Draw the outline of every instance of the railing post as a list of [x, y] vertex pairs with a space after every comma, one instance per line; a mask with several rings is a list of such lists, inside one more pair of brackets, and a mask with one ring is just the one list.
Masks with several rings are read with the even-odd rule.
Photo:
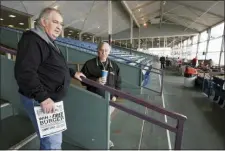
[[109, 103], [111, 99], [110, 98], [110, 93], [107, 91], [105, 91], [105, 98], [107, 102], [108, 100], [108, 110], [107, 114], [108, 112], [107, 121], [108, 131], [106, 132], [107, 134], [107, 150], [111, 149], [110, 148], [109, 144], [110, 136], [110, 127], [111, 121], [110, 116], [111, 118], [110, 113], [110, 107]]
[[184, 120], [177, 120], [177, 127], [176, 125], [177, 130], [175, 138], [175, 145], [174, 149], [177, 150], [181, 150], [182, 140], [183, 132]]
[[162, 69], [161, 71], [161, 75], [160, 73], [161, 77], [161, 88], [160, 95], [162, 96], [163, 91], [164, 79], [164, 73]]
[[141, 70], [142, 66], [141, 64], [140, 72], [140, 76], [139, 80], [140, 78], [139, 85], [140, 86], [142, 86], [143, 77], [142, 79], [143, 76], [142, 73], [142, 68]]
[[69, 57], [67, 56], [69, 55], [68, 52], [69, 54], [68, 49], [68, 43], [66, 46], [66, 57], [67, 63], [69, 61]]

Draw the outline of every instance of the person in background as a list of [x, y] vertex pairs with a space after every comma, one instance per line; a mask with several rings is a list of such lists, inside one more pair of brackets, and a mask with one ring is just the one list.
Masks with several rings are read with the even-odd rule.
[[[101, 84], [109, 86], [118, 90], [121, 90], [121, 80], [120, 69], [118, 65], [113, 61], [108, 58], [108, 56], [110, 53], [111, 49], [110, 45], [106, 42], [100, 42], [97, 48], [98, 54], [98, 56], [85, 62], [85, 63], [82, 69], [81, 70], [82, 74], [83, 72], [87, 78], [97, 82]], [[86, 86], [88, 91], [95, 93], [103, 97], [105, 96], [105, 91], [84, 83], [81, 84], [85, 86]], [[102, 79], [102, 70], [106, 70], [108, 71], [108, 75], [106, 81], [103, 77]], [[111, 97], [112, 101], [116, 101], [117, 97], [118, 96], [113, 95], [109, 96]], [[112, 147], [114, 146], [113, 142], [110, 140], [109, 144], [111, 148]]]
[[197, 57], [194, 57], [192, 61], [192, 67], [194, 67], [195, 69], [197, 62]]
[[34, 29], [30, 30], [24, 32], [18, 44], [17, 56], [16, 58], [14, 71], [16, 80], [19, 87], [19, 90], [21, 101], [29, 117], [32, 122], [40, 140], [40, 150], [60, 150], [62, 142], [62, 133], [58, 133], [44, 138], [40, 138], [40, 134], [38, 128], [37, 122], [34, 111], [34, 106], [40, 105], [45, 113], [52, 113], [54, 110], [54, 103], [62, 100], [66, 94], [70, 83], [71, 77], [76, 78], [81, 81], [81, 77], [86, 77], [80, 72], [76, 72], [72, 69], [68, 68], [66, 61], [62, 53], [59, 49], [55, 43], [55, 39], [62, 33], [63, 20], [62, 16], [59, 10], [52, 8], [45, 8], [41, 12]]
[[166, 60], [164, 56], [161, 56], [160, 59], [161, 65], [161, 69], [164, 69], [165, 67], [165, 62]]
[[211, 68], [214, 66], [214, 63], [212, 59], [209, 59], [209, 62], [208, 67]]

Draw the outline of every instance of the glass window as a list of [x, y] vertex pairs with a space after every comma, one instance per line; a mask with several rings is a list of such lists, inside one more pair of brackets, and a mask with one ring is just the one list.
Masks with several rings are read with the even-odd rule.
[[224, 59], [225, 55], [224, 57], [224, 52], [223, 50], [221, 57], [220, 65], [225, 65]]
[[211, 29], [211, 37], [210, 38], [212, 39], [223, 35], [224, 26], [224, 22], [216, 26]]
[[191, 38], [189, 38], [188, 41], [188, 45], [191, 45]]
[[213, 39], [209, 41], [209, 45], [208, 52], [220, 52], [221, 51], [222, 37], [221, 38]]
[[205, 32], [202, 32], [200, 38], [200, 42], [203, 42], [207, 40], [208, 35], [207, 31], [203, 31]]
[[193, 37], [193, 44], [196, 44], [198, 41], [198, 35], [197, 35]]
[[202, 52], [200, 53], [205, 52], [206, 52], [206, 48], [207, 42], [203, 42], [199, 44], [199, 48], [198, 52]]
[[197, 44], [193, 44], [195, 45], [192, 45], [191, 58], [194, 58], [196, 56], [197, 50]]
[[206, 60], [212, 59], [214, 65], [218, 65], [219, 64], [219, 60], [220, 52], [208, 52], [206, 56]]
[[203, 52], [198, 52], [197, 56], [198, 60], [204, 60], [205, 59], [205, 55], [203, 55]]

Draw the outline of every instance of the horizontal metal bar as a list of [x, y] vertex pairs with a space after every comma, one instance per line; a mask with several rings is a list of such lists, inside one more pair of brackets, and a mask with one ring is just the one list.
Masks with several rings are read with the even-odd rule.
[[[107, 86], [102, 85], [92, 80], [85, 78], [82, 77], [82, 82], [87, 83], [85, 84], [91, 85], [97, 88], [99, 88], [110, 92], [110, 93], [118, 96], [129, 100], [137, 104], [141, 105], [158, 112], [162, 114], [164, 114], [176, 119], [180, 119], [183, 120], [187, 119], [187, 117], [181, 114], [173, 112], [166, 110], [165, 109], [155, 105], [149, 103], [139, 98], [130, 95], [115, 89]], [[0, 47], [1, 48], [0, 51], [11, 53], [15, 53], [16, 55], [16, 52], [12, 50], [10, 50], [6, 48]]]
[[127, 108], [112, 101], [111, 101], [108, 103], [112, 106], [125, 112], [135, 116], [139, 118], [147, 121], [157, 125], [161, 127], [169, 130], [176, 133], [177, 131], [177, 129], [165, 123], [152, 118], [148, 116], [137, 112], [133, 110]]

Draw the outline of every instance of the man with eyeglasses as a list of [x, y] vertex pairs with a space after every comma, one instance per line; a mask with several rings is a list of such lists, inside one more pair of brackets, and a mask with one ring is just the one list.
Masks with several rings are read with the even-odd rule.
[[18, 44], [17, 57], [15, 62], [15, 66], [14, 70], [15, 74], [15, 78], [19, 87], [19, 91], [22, 103], [28, 115], [31, 120], [40, 139], [40, 150], [54, 150], [52, 149], [60, 150], [62, 142], [62, 133], [58, 133], [47, 137], [41, 138], [39, 133], [38, 126], [34, 111], [34, 106], [40, 105], [45, 113], [50, 113], [54, 111], [55, 102], [61, 101], [66, 94], [69, 86], [71, 77], [76, 78], [81, 81], [81, 77], [86, 77], [80, 72], [76, 72], [72, 69], [68, 68], [67, 63], [62, 53], [57, 46], [54, 41], [62, 32], [63, 20], [62, 16], [59, 10], [52, 8], [45, 8], [40, 14], [36, 24], [35, 28], [24, 32]]
[[[118, 90], [121, 90], [121, 82], [120, 69], [116, 63], [108, 58], [108, 56], [110, 53], [111, 49], [110, 45], [106, 42], [102, 42], [98, 44], [97, 50], [98, 56], [85, 62], [85, 63], [81, 71], [87, 78], [98, 82], [99, 83], [104, 85], [109, 86]], [[105, 96], [105, 91], [84, 83], [81, 83], [85, 86], [87, 86], [87, 90], [97, 94], [103, 97]], [[102, 70], [106, 70], [108, 71], [108, 75], [106, 79], [102, 77]], [[118, 96], [112, 95], [111, 96], [112, 101], [116, 101], [117, 97]], [[115, 145], [110, 141], [109, 143], [110, 147], [113, 147]]]

